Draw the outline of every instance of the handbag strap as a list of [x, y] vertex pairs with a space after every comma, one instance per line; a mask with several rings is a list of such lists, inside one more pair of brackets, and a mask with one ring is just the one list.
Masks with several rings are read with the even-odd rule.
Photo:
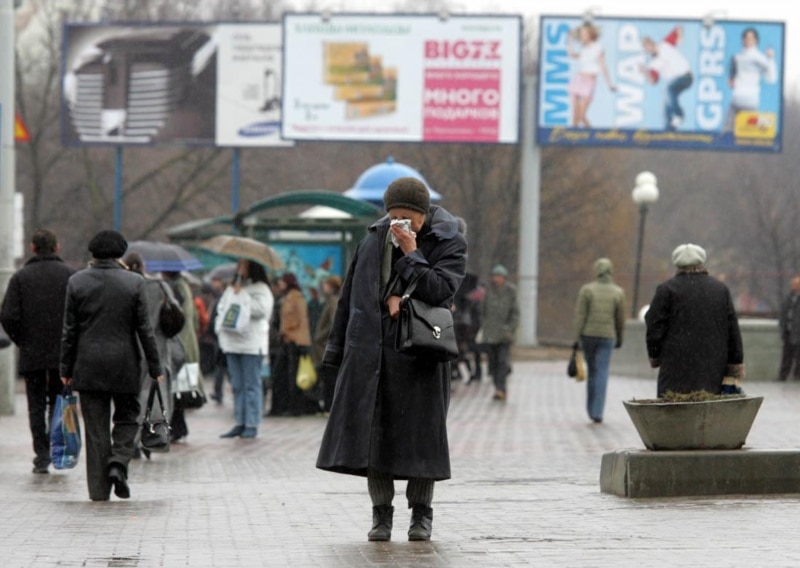
[[401, 298], [401, 302], [409, 298], [415, 289], [419, 280], [420, 280], [424, 273], [420, 272], [409, 282]]
[[151, 413], [154, 403], [156, 396], [158, 399], [159, 405], [161, 409], [163, 418], [166, 420], [166, 411], [158, 381], [152, 379], [152, 384], [151, 384], [146, 407], [145, 421], [150, 421]]

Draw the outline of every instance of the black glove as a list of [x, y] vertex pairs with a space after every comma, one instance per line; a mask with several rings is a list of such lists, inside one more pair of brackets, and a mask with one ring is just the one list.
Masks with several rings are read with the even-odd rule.
[[574, 350], [578, 350], [580, 346], [579, 345], [579, 341], [578, 343], [577, 341], [573, 343], [572, 348]]
[[621, 340], [617, 340], [615, 344], [615, 349], [617, 349], [621, 348], [622, 344], [622, 342]]

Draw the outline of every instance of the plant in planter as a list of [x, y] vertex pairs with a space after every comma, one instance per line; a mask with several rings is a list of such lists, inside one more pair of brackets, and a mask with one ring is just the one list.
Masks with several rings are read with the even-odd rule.
[[763, 399], [742, 394], [732, 395], [716, 395], [702, 391], [683, 394], [668, 392], [662, 398], [622, 401], [645, 446], [651, 450], [690, 450], [737, 449], [743, 446]]

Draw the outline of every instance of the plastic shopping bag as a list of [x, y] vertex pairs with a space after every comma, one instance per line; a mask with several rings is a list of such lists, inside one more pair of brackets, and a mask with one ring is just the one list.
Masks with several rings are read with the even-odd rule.
[[73, 394], [71, 387], [65, 386], [62, 394], [57, 396], [51, 425], [50, 440], [50, 448], [52, 464], [57, 469], [71, 469], [77, 465], [80, 452], [82, 446], [80, 426], [77, 407], [77, 396]]
[[317, 383], [317, 373], [310, 356], [305, 354], [300, 356], [297, 369], [296, 382], [297, 387], [304, 391], [310, 390]]

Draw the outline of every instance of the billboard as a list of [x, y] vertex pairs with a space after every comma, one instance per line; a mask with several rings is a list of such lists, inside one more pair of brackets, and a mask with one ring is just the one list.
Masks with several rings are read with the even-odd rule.
[[518, 142], [521, 62], [521, 39], [522, 21], [519, 16], [453, 16], [442, 18], [432, 15], [340, 15], [324, 18], [318, 14], [286, 14], [284, 20], [283, 138], [298, 140], [514, 143]]
[[155, 145], [162, 144], [230, 146], [239, 147], [289, 145], [280, 138], [281, 50], [282, 33], [280, 23], [245, 23], [101, 24], [68, 24], [64, 26], [62, 80], [62, 138], [65, 145]]
[[593, 18], [590, 22], [578, 17], [543, 16], [541, 20], [536, 139], [542, 145], [728, 150], [777, 152], [781, 150], [783, 73], [785, 32], [783, 22], [707, 21], [677, 19]]

